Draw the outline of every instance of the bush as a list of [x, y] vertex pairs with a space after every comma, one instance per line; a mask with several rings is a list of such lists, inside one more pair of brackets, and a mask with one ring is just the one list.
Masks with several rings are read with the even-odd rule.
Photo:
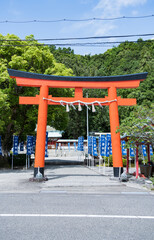
[[154, 186], [154, 177], [151, 177], [150, 179], [152, 182]]
[[123, 167], [126, 167], [127, 163], [127, 158], [123, 158], [122, 161], [123, 159]]
[[112, 167], [113, 165], [112, 159], [112, 155], [108, 156], [110, 157], [103, 157], [104, 161], [105, 161], [105, 165], [108, 166], [108, 160], [109, 162], [109, 167]]
[[0, 168], [10, 168], [10, 166], [8, 162], [8, 158], [7, 160], [6, 155], [5, 157], [1, 156], [0, 156]]
[[[110, 155], [109, 158], [109, 167], [113, 167], [112, 155]], [[126, 167], [127, 161], [127, 159], [125, 158], [121, 159], [123, 160], [123, 167]], [[105, 161], [105, 165], [108, 166], [108, 157], [103, 157], [103, 158]]]

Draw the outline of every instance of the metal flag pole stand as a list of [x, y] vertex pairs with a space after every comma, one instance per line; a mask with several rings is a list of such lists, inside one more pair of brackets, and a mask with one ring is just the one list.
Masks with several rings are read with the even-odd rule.
[[100, 164], [101, 166], [101, 155], [99, 155], [99, 171], [99, 173], [101, 169], [100, 168], [101, 168]]
[[27, 153], [26, 155], [26, 171], [27, 169]]
[[42, 179], [43, 177], [41, 173], [40, 172], [40, 167], [38, 167], [38, 173], [36, 175], [36, 179]]
[[12, 159], [12, 170], [13, 168], [14, 163], [13, 160], [13, 155], [18, 155], [18, 136], [13, 135], [13, 146]]
[[103, 170], [105, 176], [105, 158], [104, 160], [104, 170], [103, 168], [104, 172]]
[[[12, 152], [12, 163], [11, 168], [13, 171], [13, 153], [14, 149]], [[13, 138], [13, 150], [14, 148], [14, 136]]]
[[28, 156], [28, 168], [30, 168], [30, 156]]
[[13, 169], [13, 152], [12, 154], [12, 171]]
[[89, 155], [88, 164], [89, 169], [90, 168], [91, 156], [92, 155]]
[[120, 181], [121, 173], [121, 167], [119, 167], [119, 179]]
[[142, 154], [143, 158], [143, 162], [145, 166], [145, 161], [144, 154]]

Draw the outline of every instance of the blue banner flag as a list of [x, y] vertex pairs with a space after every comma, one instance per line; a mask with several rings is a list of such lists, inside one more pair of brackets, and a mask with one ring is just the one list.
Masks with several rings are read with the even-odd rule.
[[92, 137], [90, 136], [88, 136], [88, 154], [92, 155]]
[[68, 144], [68, 149], [70, 152], [70, 141]]
[[153, 150], [151, 144], [150, 147], [150, 155], [153, 155]]
[[110, 140], [111, 142], [110, 137], [109, 135], [111, 134], [107, 134], [106, 139], [106, 152], [105, 156], [108, 157], [109, 157], [110, 153]]
[[2, 148], [1, 139], [1, 135], [0, 137], [0, 155], [2, 155]]
[[45, 157], [48, 157], [48, 132], [46, 132], [46, 136], [45, 149]]
[[13, 136], [13, 155], [18, 155], [18, 136]]
[[122, 149], [122, 155], [126, 156], [127, 154], [127, 149], [125, 147], [126, 143], [123, 139], [123, 141], [121, 141]]
[[84, 151], [84, 136], [83, 138], [82, 136], [78, 138], [78, 146], [77, 150], [80, 151]]
[[58, 148], [58, 143], [56, 141], [56, 151]]
[[107, 140], [109, 144], [108, 143], [109, 147], [109, 155], [112, 155], [112, 147], [111, 138], [111, 134], [107, 134]]
[[112, 155], [112, 143], [111, 143], [110, 148], [110, 150], [109, 154]]
[[134, 149], [130, 147], [130, 157], [134, 157], [135, 155], [135, 150]]
[[32, 148], [33, 140], [32, 136], [27, 136], [27, 155], [31, 155], [32, 153]]
[[36, 141], [36, 136], [33, 136], [32, 143], [32, 149], [33, 155], [35, 153]]
[[148, 156], [147, 155], [146, 150], [146, 146], [144, 145], [142, 145], [142, 152], [144, 157]]
[[76, 142], [74, 142], [74, 149], [76, 152]]
[[31, 138], [31, 154], [34, 154], [35, 152], [34, 145], [33, 147], [34, 136], [30, 136]]
[[101, 156], [105, 156], [106, 154], [106, 140], [104, 135], [101, 135], [100, 140], [100, 154]]
[[92, 137], [92, 154], [93, 156], [97, 156], [97, 142], [96, 137]]
[[24, 151], [24, 142], [20, 142], [20, 151]]

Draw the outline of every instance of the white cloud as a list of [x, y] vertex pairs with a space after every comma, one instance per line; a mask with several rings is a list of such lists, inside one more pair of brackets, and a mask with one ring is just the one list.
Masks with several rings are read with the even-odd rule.
[[112, 23], [108, 24], [110, 23], [104, 23], [102, 24], [98, 23], [97, 26], [95, 24], [94, 31], [94, 35], [97, 36], [102, 36], [106, 34], [109, 34], [111, 31], [112, 30], [116, 28], [116, 25]]
[[15, 17], [22, 16], [22, 12], [19, 10], [19, 6], [16, 6], [16, 1], [12, 0], [10, 0], [8, 6], [8, 13], [9, 13], [11, 17], [9, 17], [13, 19]]
[[[85, 14], [83, 18], [94, 18], [92, 17], [101, 18], [109, 18], [120, 17], [124, 15], [129, 10], [130, 14], [134, 15], [138, 15], [137, 8], [137, 6], [143, 5], [148, 1], [146, 0], [99, 0], [95, 6]], [[118, 29], [119, 27], [119, 21], [91, 21], [89, 22], [81, 22], [70, 24], [69, 28], [63, 28], [62, 32], [78, 33], [78, 34], [82, 32], [82, 35], [87, 36], [98, 36], [109, 35], [114, 29]], [[90, 1], [92, 0], [81, 0], [84, 2]]]
[[[146, 0], [99, 0], [97, 4], [93, 9], [92, 11], [94, 16], [96, 16], [102, 18], [109, 18], [120, 17], [126, 14], [123, 13], [129, 9], [127, 8], [131, 8], [132, 15], [137, 15], [137, 10], [133, 8], [137, 6], [138, 5], [142, 5], [146, 3], [148, 1]], [[103, 32], [102, 33], [106, 34], [110, 33], [113, 29], [117, 28], [117, 26], [118, 22], [114, 21], [109, 21], [107, 22], [101, 22], [97, 24], [97, 28], [95, 31], [95, 33], [99, 34], [99, 33]]]
[[111, 14], [115, 13], [116, 14], [120, 12], [121, 8], [130, 6], [143, 5], [148, 0], [99, 0], [98, 4], [95, 6], [93, 10], [95, 11], [102, 10], [105, 15], [108, 14], [113, 13]]
[[133, 16], [137, 16], [138, 15], [138, 11], [134, 10], [133, 9], [132, 14]]

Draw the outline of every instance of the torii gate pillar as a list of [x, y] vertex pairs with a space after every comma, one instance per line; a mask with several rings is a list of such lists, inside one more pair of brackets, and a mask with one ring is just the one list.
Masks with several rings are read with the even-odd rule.
[[36, 148], [37, 150], [35, 155], [34, 172], [34, 177], [35, 179], [37, 172], [38, 174], [38, 167], [40, 168], [39, 170], [40, 172], [43, 176], [44, 178], [44, 170], [45, 160], [44, 162], [45, 156], [45, 150], [46, 132], [47, 118], [48, 106], [48, 102], [43, 100], [43, 98], [47, 98], [48, 96], [48, 86], [44, 86], [44, 85], [40, 87], [40, 94], [39, 103], [38, 116], [37, 131]]
[[[122, 157], [121, 146], [120, 133], [116, 133], [116, 131], [119, 127], [119, 118], [118, 109], [118, 105], [117, 101], [116, 101], [109, 103], [110, 126], [111, 135], [112, 147], [112, 155], [114, 176], [119, 176], [119, 170], [121, 167], [120, 173], [120, 175], [123, 170], [123, 166]], [[117, 92], [115, 87], [111, 87], [109, 88], [108, 89], [108, 95], [110, 99], [117, 99]]]

